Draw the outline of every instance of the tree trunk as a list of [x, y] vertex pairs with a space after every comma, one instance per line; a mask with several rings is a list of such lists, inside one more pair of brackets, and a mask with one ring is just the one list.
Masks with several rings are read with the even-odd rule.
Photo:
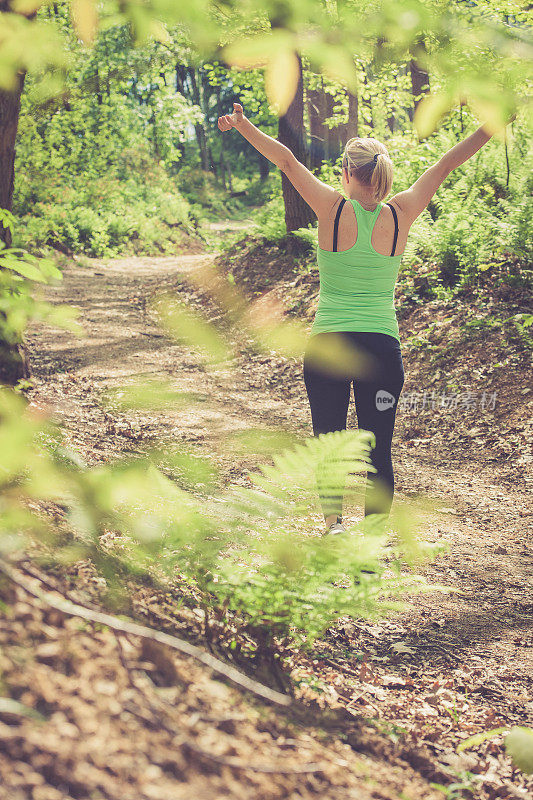
[[347, 127], [347, 138], [354, 138], [359, 136], [359, 100], [358, 95], [351, 92], [348, 93], [349, 101], [349, 107]]
[[260, 181], [263, 181], [267, 179], [269, 175], [271, 162], [261, 154], [257, 153], [259, 164]]
[[220, 157], [220, 161], [219, 161], [221, 173], [221, 178], [223, 185], [226, 190], [233, 191], [232, 182], [232, 178], [230, 166], [228, 161], [226, 161], [223, 150], [221, 149]]
[[[15, 146], [20, 110], [21, 96], [25, 78], [25, 74], [17, 74], [15, 90], [10, 91], [0, 90], [0, 208], [12, 211], [12, 206], [14, 183]], [[14, 386], [20, 378], [29, 378], [29, 363], [22, 343], [18, 344], [0, 340], [0, 383]], [[0, 225], [0, 239], [9, 247], [11, 243], [11, 234], [9, 229]], [[5, 312], [0, 312], [3, 317]]]
[[[203, 125], [200, 121], [195, 124], [195, 131], [200, 154], [201, 168], [205, 171], [209, 171], [209, 164], [207, 148], [207, 142], [205, 130]], [[202, 104], [194, 67], [190, 67], [188, 71], [189, 77], [191, 82], [193, 103], [201, 108], [202, 108]]]
[[[327, 158], [335, 162], [339, 158], [341, 150], [340, 135], [338, 124], [336, 127], [327, 128]], [[334, 110], [334, 98], [330, 93], [326, 93], [326, 118], [333, 116]]]
[[[11, 211], [13, 196], [15, 172], [15, 145], [20, 113], [21, 99], [26, 74], [22, 72], [15, 76], [15, 87], [12, 91], [0, 90], [0, 208]], [[0, 340], [0, 383], [14, 386], [18, 380], [30, 377], [30, 366], [23, 343], [16, 343]], [[0, 239], [9, 247], [11, 243], [11, 235], [9, 230], [0, 225]], [[0, 0], [0, 12], [12, 11], [9, 0]], [[23, 15], [28, 19], [33, 19], [37, 13], [34, 9]]]
[[315, 171], [320, 168], [326, 156], [326, 149], [327, 129], [324, 123], [326, 116], [326, 99], [323, 87], [323, 81], [321, 78], [321, 87], [317, 89], [308, 89], [307, 93], [310, 134], [310, 156], [309, 167], [311, 171]]
[[220, 175], [220, 179], [223, 186], [226, 191], [227, 187], [226, 184], [225, 165], [223, 153], [221, 150], [219, 163]]
[[[21, 97], [25, 76], [20, 73], [17, 77], [17, 84], [13, 91], [0, 90], [0, 208], [12, 211], [12, 204], [14, 183], [15, 145], [20, 111]], [[9, 230], [0, 226], [0, 238], [9, 246], [11, 242], [11, 236]]]
[[156, 111], [156, 104], [154, 100], [154, 88], [157, 88], [154, 83], [150, 85], [150, 91], [147, 100], [147, 104], [150, 108], [151, 112], [149, 123], [152, 128], [152, 137], [154, 154], [157, 160], [160, 160], [161, 155], [159, 147], [158, 134]]
[[[303, 161], [305, 157], [305, 143], [303, 123], [303, 91], [302, 68], [300, 56], [298, 54], [299, 70], [299, 76], [297, 88], [295, 95], [285, 114], [280, 117], [278, 124], [278, 141], [287, 146], [299, 161]], [[303, 199], [282, 171], [282, 187], [285, 209], [285, 219], [287, 231], [289, 233], [316, 221], [316, 215], [310, 207]]]
[[348, 102], [348, 118], [347, 122], [340, 125], [339, 130], [341, 142], [341, 147], [344, 148], [349, 139], [359, 136], [359, 122], [358, 118], [359, 110], [359, 102], [358, 95], [347, 90]]
[[216, 178], [217, 174], [217, 170], [215, 161], [211, 147], [208, 145], [207, 149], [210, 168]]
[[[414, 118], [414, 114], [423, 96], [428, 93], [430, 89], [428, 73], [420, 67], [416, 59], [414, 53], [409, 63], [413, 101], [414, 107], [410, 109], [409, 114], [410, 121], [412, 122]], [[425, 51], [426, 47], [423, 39], [418, 39], [416, 48]]]
[[231, 166], [229, 160], [227, 163], [225, 160], [225, 164], [227, 179], [227, 186], [229, 191], [233, 193], [232, 177]]
[[195, 131], [200, 154], [201, 168], [204, 171], [209, 171], [209, 166], [205, 131], [201, 123], [195, 123]]
[[216, 175], [215, 163], [213, 159], [209, 142], [210, 140], [207, 131], [211, 130], [209, 115], [209, 99], [213, 92], [213, 88], [209, 82], [204, 69], [200, 68], [199, 72], [200, 82], [200, 91], [201, 107], [203, 114], [203, 119], [206, 123], [202, 125], [206, 142], [207, 164], [208, 169]]
[[103, 101], [101, 89], [99, 70], [98, 65], [96, 65], [95, 80], [97, 101], [98, 105], [102, 105]]
[[176, 88], [176, 92], [186, 96], [185, 87], [184, 85], [186, 77], [186, 68], [183, 64], [177, 63], [175, 67]]
[[415, 60], [411, 58], [410, 65], [410, 69], [412, 90], [414, 106], [413, 115], [424, 94], [429, 93], [429, 74], [420, 68]]
[[19, 380], [30, 378], [30, 366], [26, 351], [23, 343], [11, 343], [0, 340], [0, 384], [11, 386], [15, 386]]

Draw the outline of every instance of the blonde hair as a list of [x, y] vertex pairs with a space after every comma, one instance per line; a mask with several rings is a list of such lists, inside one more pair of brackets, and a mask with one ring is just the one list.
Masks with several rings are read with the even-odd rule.
[[393, 181], [393, 165], [385, 145], [373, 138], [363, 138], [355, 137], [348, 140], [344, 151], [342, 165], [348, 169], [350, 175], [354, 176], [361, 183], [372, 188], [376, 200], [380, 201], [389, 194]]

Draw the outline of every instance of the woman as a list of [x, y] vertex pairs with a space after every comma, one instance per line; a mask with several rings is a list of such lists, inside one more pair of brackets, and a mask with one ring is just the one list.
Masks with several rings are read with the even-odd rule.
[[[303, 373], [311, 410], [314, 435], [345, 429], [352, 381], [359, 428], [372, 432], [376, 440], [370, 458], [375, 471], [369, 474], [365, 502], [365, 517], [374, 513], [388, 515], [394, 494], [394, 478], [391, 447], [397, 404], [404, 381], [402, 357], [394, 303], [394, 288], [410, 228], [450, 172], [473, 156], [493, 136], [482, 127], [449, 150], [438, 162], [427, 169], [410, 188], [396, 194], [386, 203], [381, 202], [390, 192], [393, 179], [393, 166], [386, 147], [374, 138], [351, 138], [346, 145], [342, 165], [342, 186], [349, 202], [335, 189], [322, 182], [300, 162], [286, 146], [262, 132], [245, 117], [241, 105], [234, 102], [234, 113], [219, 117], [218, 126], [221, 131], [236, 129], [264, 156], [282, 170], [318, 217], [318, 245], [317, 252], [320, 280], [319, 303], [304, 356]], [[334, 370], [334, 358], [329, 365], [318, 362], [317, 355], [326, 343], [337, 343], [362, 356], [367, 369], [361, 370], [358, 358], [351, 370]], [[342, 521], [342, 496], [325, 496], [320, 495], [327, 533], [337, 533], [345, 530]]]

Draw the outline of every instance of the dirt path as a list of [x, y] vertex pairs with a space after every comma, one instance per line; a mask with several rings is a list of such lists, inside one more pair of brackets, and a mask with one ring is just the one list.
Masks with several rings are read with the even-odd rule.
[[[449, 550], [423, 571], [429, 580], [457, 588], [449, 595], [434, 593], [415, 598], [410, 610], [380, 624], [355, 624], [335, 633], [316, 648], [314, 670], [336, 690], [341, 703], [352, 698], [354, 707], [403, 728], [411, 744], [402, 756], [427, 777], [438, 782], [439, 776], [462, 775], [477, 798], [527, 797], [525, 779], [512, 770], [499, 736], [459, 758], [452, 752], [462, 738], [499, 725], [533, 724], [533, 552], [531, 540], [531, 511], [522, 485], [513, 487], [495, 466], [463, 458], [460, 463], [413, 445], [400, 418], [395, 449], [398, 498], [405, 498], [420, 492], [440, 502], [444, 509], [427, 515], [424, 538], [449, 542]], [[72, 334], [34, 325], [27, 339], [37, 384], [29, 393], [32, 402], [55, 413], [64, 426], [67, 438], [90, 464], [138, 451], [162, 437], [178, 438], [214, 455], [226, 481], [241, 482], [254, 462], [232, 462], [220, 445], [228, 432], [275, 425], [302, 435], [311, 435], [310, 415], [300, 366], [279, 357], [254, 354], [242, 347], [237, 362], [238, 380], [221, 369], [212, 373], [201, 367], [193, 353], [162, 334], [147, 312], [147, 300], [164, 287], [176, 289], [194, 305], [202, 306], [202, 297], [187, 281], [187, 274], [214, 257], [210, 255], [182, 255], [174, 257], [92, 260], [84, 267], [71, 262], [65, 269], [63, 285], [45, 290], [46, 298], [79, 307], [88, 336], [77, 340]], [[176, 387], [205, 395], [206, 402], [185, 410], [120, 415], [103, 411], [98, 403], [102, 392], [138, 376], [166, 378]], [[355, 687], [364, 688], [357, 701]], [[394, 651], [399, 642], [408, 650]], [[353, 398], [349, 419], [354, 420]]]

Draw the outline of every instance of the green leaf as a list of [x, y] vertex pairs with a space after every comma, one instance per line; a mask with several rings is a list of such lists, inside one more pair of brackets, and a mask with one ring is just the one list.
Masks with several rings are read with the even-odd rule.
[[0, 223], [4, 228], [9, 229], [13, 234], [14, 230], [14, 223], [15, 219], [12, 213], [6, 209], [0, 209]]
[[196, 393], [178, 390], [168, 382], [159, 381], [153, 378], [149, 378], [144, 382], [136, 382], [131, 384], [114, 387], [108, 391], [103, 399], [107, 407], [125, 410], [129, 409], [150, 410], [160, 410], [171, 409], [175, 411], [184, 407], [191, 407], [193, 402], [204, 402], [207, 397]]
[[487, 740], [508, 730], [508, 728], [504, 726], [479, 733], [461, 742], [456, 749], [458, 753], [470, 748], [475, 747]]
[[81, 323], [77, 321], [77, 317], [81, 314], [80, 309], [66, 305], [53, 306], [47, 303], [37, 305], [37, 310], [41, 319], [51, 325], [71, 332], [78, 336], [83, 336], [85, 331]]
[[45, 717], [35, 710], [26, 706], [19, 702], [8, 697], [0, 697], [0, 715], [5, 714], [23, 717], [29, 717], [41, 721], [45, 721]]
[[453, 105], [453, 99], [450, 94], [443, 92], [427, 95], [422, 99], [417, 107], [414, 117], [414, 125], [421, 139], [430, 135], [435, 129], [439, 120]]
[[264, 67], [281, 52], [294, 49], [296, 42], [294, 35], [288, 31], [281, 28], [270, 32], [239, 39], [228, 45], [223, 50], [223, 56], [227, 63], [239, 68], [246, 69]]
[[38, 260], [39, 267], [44, 277], [48, 280], [54, 279], [58, 280], [62, 280], [63, 276], [61, 271], [54, 263], [51, 259], [42, 258]]
[[95, 0], [71, 0], [71, 14], [75, 29], [81, 40], [88, 44], [93, 44], [95, 38], [98, 25], [98, 13]]
[[213, 325], [208, 323], [198, 314], [176, 297], [165, 295], [160, 297], [151, 305], [159, 314], [162, 322], [167, 331], [177, 339], [201, 350], [208, 361], [213, 364], [228, 361], [230, 353], [224, 341]]
[[304, 39], [302, 43], [302, 51], [309, 59], [313, 66], [331, 80], [336, 81], [351, 91], [356, 95], [358, 88], [358, 78], [353, 56], [348, 53], [344, 44], [333, 45], [318, 39], [309, 42]]
[[36, 11], [44, 4], [45, 0], [11, 0], [10, 5], [12, 10], [18, 13], [26, 16], [31, 14]]
[[525, 727], [515, 726], [511, 730], [505, 739], [505, 747], [515, 765], [524, 772], [528, 774], [533, 773], [533, 730]]
[[281, 49], [268, 61], [265, 71], [265, 90], [269, 103], [279, 116], [285, 114], [295, 95], [300, 75], [300, 68], [297, 56], [293, 48]]
[[47, 282], [41, 271], [35, 266], [22, 259], [17, 259], [11, 256], [4, 256], [0, 261], [1, 266], [17, 273], [28, 279], [42, 283]]

